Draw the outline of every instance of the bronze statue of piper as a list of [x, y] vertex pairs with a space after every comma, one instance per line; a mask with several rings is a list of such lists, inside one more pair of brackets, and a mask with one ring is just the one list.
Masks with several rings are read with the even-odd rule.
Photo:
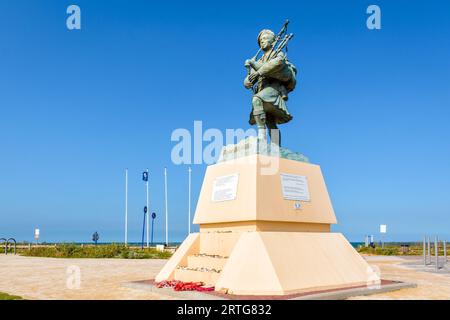
[[[287, 109], [286, 102], [288, 99], [288, 94], [295, 89], [297, 70], [295, 66], [288, 61], [287, 55], [282, 51], [287, 47], [288, 41], [293, 38], [293, 34], [286, 34], [288, 21], [287, 21], [277, 36], [271, 30], [265, 29], [258, 34], [257, 40], [260, 48], [254, 57], [245, 61], [245, 67], [249, 70], [244, 82], [244, 86], [248, 89], [253, 89], [252, 107], [249, 122], [252, 125], [256, 124], [258, 129], [258, 139], [266, 139], [266, 128], [269, 129], [269, 134], [271, 143], [281, 146], [281, 135], [277, 125], [289, 122], [293, 118]], [[263, 55], [258, 59], [258, 55], [262, 51]]]

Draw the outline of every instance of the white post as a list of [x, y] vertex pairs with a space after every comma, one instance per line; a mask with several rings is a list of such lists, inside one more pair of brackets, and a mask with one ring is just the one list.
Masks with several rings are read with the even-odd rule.
[[188, 196], [189, 197], [188, 202], [188, 233], [191, 234], [191, 171], [192, 171], [190, 166], [188, 171], [189, 175], [189, 179]]
[[146, 172], [147, 172], [146, 191], [146, 204], [147, 208], [146, 219], [146, 245], [148, 249], [149, 247], [149, 219], [150, 215], [149, 200], [149, 188], [148, 179], [149, 181], [148, 175], [149, 171], [147, 167]]
[[165, 166], [164, 170], [165, 186], [165, 212], [166, 232], [165, 243], [166, 241], [166, 246], [168, 246], [168, 209], [167, 192], [167, 169]]
[[126, 168], [125, 173], [125, 240], [124, 238], [125, 246], [127, 246], [128, 237], [128, 233], [127, 229], [128, 225], [128, 168]]
[[426, 237], [424, 237], [423, 240], [423, 256], [424, 266], [428, 265], [427, 264], [426, 251]]
[[444, 264], [448, 263], [447, 262], [447, 246], [446, 248], [447, 241], [445, 240], [443, 241], [444, 257]]
[[436, 265], [435, 270], [438, 271], [439, 267], [439, 262], [438, 245], [438, 238], [436, 235], [435, 240], [435, 263]]

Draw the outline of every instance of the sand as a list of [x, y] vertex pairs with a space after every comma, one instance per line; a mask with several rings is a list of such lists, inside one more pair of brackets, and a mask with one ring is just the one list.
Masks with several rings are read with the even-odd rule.
[[[0, 255], [0, 292], [21, 296], [26, 299], [174, 299], [170, 297], [141, 290], [123, 287], [121, 283], [153, 278], [167, 260], [147, 259], [142, 260], [114, 259], [64, 259], [25, 257], [9, 255]], [[409, 260], [398, 257], [382, 257], [371, 256], [365, 257], [370, 264], [379, 267], [383, 279], [396, 280], [417, 283], [418, 287], [398, 290], [398, 291], [368, 296], [353, 297], [352, 299], [450, 299], [450, 274], [438, 274], [417, 270], [404, 264]], [[79, 289], [77, 287], [76, 274], [78, 269], [80, 273]]]

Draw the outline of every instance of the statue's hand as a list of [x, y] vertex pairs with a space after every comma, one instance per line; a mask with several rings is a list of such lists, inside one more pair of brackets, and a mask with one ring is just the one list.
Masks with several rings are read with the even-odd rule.
[[258, 79], [260, 76], [261, 75], [257, 72], [252, 73], [251, 75], [249, 75], [248, 79], [251, 83], [255, 83]]
[[249, 82], [244, 82], [244, 85], [246, 89], [251, 89], [253, 86], [253, 84]]

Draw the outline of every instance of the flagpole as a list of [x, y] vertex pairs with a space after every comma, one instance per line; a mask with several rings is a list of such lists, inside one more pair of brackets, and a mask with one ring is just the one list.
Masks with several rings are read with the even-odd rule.
[[128, 238], [128, 229], [127, 231], [128, 225], [128, 168], [126, 168], [125, 173], [125, 246], [127, 246]]
[[[147, 215], [146, 223], [147, 243], [146, 241], [147, 249], [149, 246], [149, 211], [150, 213], [149, 204], [149, 193], [148, 180], [147, 178], [146, 185], [146, 201], [147, 211], [146, 215]], [[147, 167], [146, 172], [147, 172], [147, 176], [148, 178], [148, 173], [149, 171]]]
[[190, 166], [188, 171], [189, 177], [189, 181], [188, 186], [189, 184], [188, 191], [188, 198], [189, 196], [188, 203], [188, 233], [191, 234], [191, 171], [192, 171]]
[[165, 220], [166, 228], [166, 236], [165, 238], [166, 246], [168, 246], [168, 209], [167, 192], [167, 169], [165, 166], [164, 170], [165, 186], [165, 214], [166, 222]]

